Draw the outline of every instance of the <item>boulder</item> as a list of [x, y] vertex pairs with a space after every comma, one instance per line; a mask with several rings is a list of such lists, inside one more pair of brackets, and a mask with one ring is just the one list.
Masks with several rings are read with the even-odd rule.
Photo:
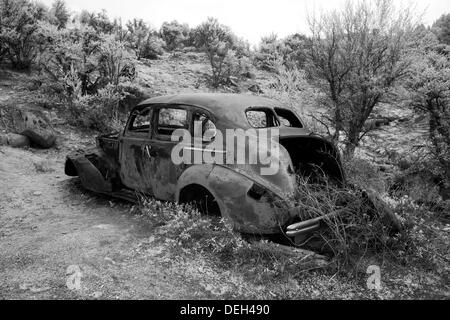
[[29, 138], [33, 145], [40, 148], [47, 149], [52, 147], [55, 146], [56, 142], [56, 136], [52, 133], [47, 132], [42, 130], [31, 129], [27, 129], [22, 132], [22, 136], [23, 135]]
[[258, 84], [254, 84], [252, 85], [247, 89], [250, 91], [256, 93], [262, 94], [263, 92], [263, 91]]
[[53, 129], [47, 120], [43, 116], [36, 112], [26, 111], [21, 112], [21, 119], [20, 123], [17, 128], [20, 133], [25, 136], [28, 137], [32, 145], [37, 147], [46, 149], [55, 146], [56, 142], [56, 136]]
[[28, 137], [23, 135], [11, 133], [7, 133], [9, 134], [0, 134], [0, 145], [8, 145], [8, 146], [20, 148], [21, 147], [26, 147], [30, 146], [30, 141]]

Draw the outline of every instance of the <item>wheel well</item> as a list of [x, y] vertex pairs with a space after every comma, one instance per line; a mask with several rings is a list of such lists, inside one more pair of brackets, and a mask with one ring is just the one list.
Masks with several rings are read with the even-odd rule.
[[69, 176], [78, 176], [78, 173], [76, 168], [72, 160], [71, 159], [67, 159], [65, 163], [65, 174]]
[[200, 185], [196, 184], [191, 184], [184, 187], [180, 192], [179, 199], [179, 203], [184, 204], [189, 203], [193, 203], [202, 214], [213, 216], [221, 216], [220, 208], [214, 196], [204, 187]]

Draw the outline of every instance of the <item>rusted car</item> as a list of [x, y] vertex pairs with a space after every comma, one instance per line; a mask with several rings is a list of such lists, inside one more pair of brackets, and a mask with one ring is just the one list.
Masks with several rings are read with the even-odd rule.
[[[186, 94], [157, 97], [143, 101], [132, 110], [123, 132], [97, 137], [97, 148], [68, 155], [65, 165], [65, 173], [70, 176], [79, 176], [84, 187], [93, 191], [118, 197], [133, 199], [136, 193], [146, 194], [160, 200], [184, 203], [195, 202], [203, 212], [222, 216], [232, 223], [237, 231], [249, 234], [270, 235], [282, 233], [292, 238], [301, 238], [320, 227], [321, 217], [299, 222], [295, 209], [290, 207], [285, 200], [293, 195], [296, 185], [296, 174], [309, 176], [318, 168], [337, 183], [344, 183], [345, 178], [341, 168], [339, 153], [332, 143], [308, 130], [296, 113], [275, 100], [250, 95], [209, 93], [205, 94]], [[278, 143], [279, 151], [277, 157], [279, 168], [275, 174], [261, 175], [259, 164], [209, 163], [175, 163], [171, 157], [172, 151], [180, 143], [172, 139], [174, 131], [180, 129], [193, 133], [194, 121], [199, 121], [213, 133], [230, 129], [253, 129], [257, 132], [269, 128], [277, 128], [279, 133]], [[183, 149], [193, 153], [198, 147], [198, 140], [196, 146], [184, 144]], [[207, 141], [200, 141], [200, 147], [206, 148], [212, 137]], [[247, 142], [246, 148], [250, 149], [254, 147]]]

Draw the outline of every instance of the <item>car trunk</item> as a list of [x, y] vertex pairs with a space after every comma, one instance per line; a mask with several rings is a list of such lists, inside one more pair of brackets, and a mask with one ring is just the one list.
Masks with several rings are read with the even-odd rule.
[[339, 153], [334, 145], [330, 142], [318, 136], [309, 134], [307, 135], [296, 135], [280, 136], [280, 142], [287, 150], [290, 156], [296, 173], [308, 179], [308, 181], [315, 182], [323, 181], [324, 176], [330, 181], [339, 185], [343, 184], [345, 178], [342, 169]]

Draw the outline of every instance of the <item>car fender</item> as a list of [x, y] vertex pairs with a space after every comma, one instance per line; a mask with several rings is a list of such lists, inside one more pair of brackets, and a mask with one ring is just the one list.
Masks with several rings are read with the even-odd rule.
[[[180, 193], [183, 188], [191, 184], [197, 184], [205, 188], [213, 195], [217, 202], [221, 211], [222, 216], [234, 225], [235, 230], [246, 233], [262, 233], [267, 234], [280, 232], [280, 228], [289, 222], [290, 216], [282, 201], [280, 196], [272, 192], [267, 188], [262, 186], [250, 177], [240, 172], [226, 166], [218, 165], [194, 165], [185, 170], [178, 180], [177, 192], [176, 199], [179, 200]], [[262, 193], [260, 198], [256, 199], [249, 195], [249, 192], [256, 183]]]
[[95, 192], [104, 193], [111, 193], [113, 190], [113, 185], [112, 180], [108, 177], [114, 177], [117, 172], [114, 162], [110, 160], [108, 156], [101, 150], [95, 148], [84, 153], [76, 152], [67, 156], [65, 167], [65, 173], [70, 176], [79, 176], [83, 186], [87, 189]]

